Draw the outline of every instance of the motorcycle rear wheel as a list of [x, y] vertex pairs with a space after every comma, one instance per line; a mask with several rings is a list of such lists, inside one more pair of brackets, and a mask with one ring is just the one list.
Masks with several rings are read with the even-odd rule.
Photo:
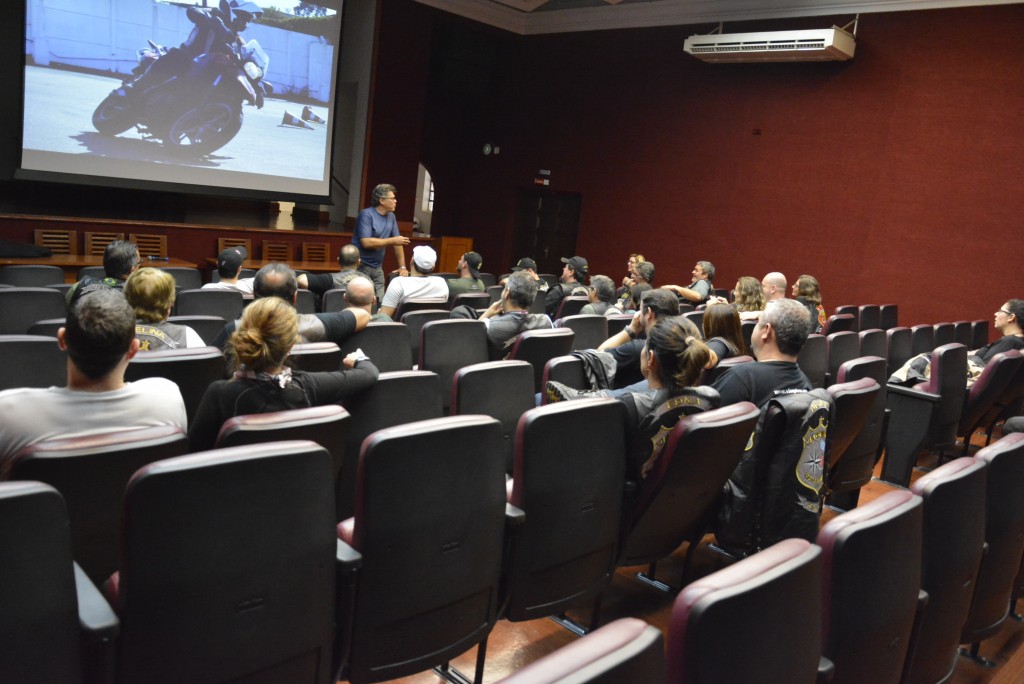
[[135, 122], [134, 117], [123, 96], [111, 92], [97, 107], [92, 116], [92, 123], [96, 130], [102, 134], [110, 136], [115, 136], [131, 128]]
[[243, 122], [243, 115], [240, 103], [211, 102], [189, 110], [173, 122], [164, 141], [169, 148], [188, 154], [197, 155], [205, 155], [227, 144], [239, 131]]

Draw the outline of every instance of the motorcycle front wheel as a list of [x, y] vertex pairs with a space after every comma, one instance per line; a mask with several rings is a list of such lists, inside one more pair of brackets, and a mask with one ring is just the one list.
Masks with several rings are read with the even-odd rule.
[[92, 116], [92, 122], [97, 131], [105, 135], [112, 136], [117, 135], [129, 129], [135, 122], [134, 117], [123, 96], [111, 93], [98, 106]]
[[164, 141], [169, 148], [188, 154], [197, 155], [207, 154], [227, 144], [240, 130], [243, 120], [243, 115], [240, 103], [210, 102], [190, 110], [173, 122]]

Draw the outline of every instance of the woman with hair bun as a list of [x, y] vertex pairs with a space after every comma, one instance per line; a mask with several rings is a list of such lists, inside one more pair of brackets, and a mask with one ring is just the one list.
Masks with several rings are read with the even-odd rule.
[[344, 357], [342, 370], [326, 372], [308, 372], [291, 369], [287, 364], [291, 347], [299, 341], [297, 312], [289, 303], [279, 297], [265, 297], [255, 301], [244, 310], [239, 326], [228, 340], [227, 354], [234, 374], [229, 380], [217, 380], [209, 386], [202, 399], [189, 431], [190, 449], [194, 452], [213, 448], [223, 423], [234, 416], [271, 412], [336, 403], [373, 385], [378, 377], [378, 370], [371, 361], [358, 351]]

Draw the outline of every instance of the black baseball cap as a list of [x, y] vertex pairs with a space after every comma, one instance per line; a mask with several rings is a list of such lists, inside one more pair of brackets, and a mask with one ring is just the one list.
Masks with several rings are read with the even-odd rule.
[[483, 263], [482, 256], [478, 253], [470, 251], [464, 254], [463, 257], [467, 264], [473, 277], [479, 279], [480, 275], [479, 269], [481, 268]]
[[533, 259], [529, 258], [521, 258], [517, 263], [511, 270], [515, 272], [523, 270], [532, 270], [536, 272], [537, 268], [537, 264]]
[[588, 275], [588, 263], [585, 258], [578, 256], [574, 256], [569, 258], [562, 257], [560, 261], [570, 266], [575, 273], [580, 276], [585, 277]]
[[232, 276], [237, 273], [247, 256], [247, 250], [242, 246], [232, 246], [221, 251], [218, 257], [218, 269], [224, 273], [230, 272]]

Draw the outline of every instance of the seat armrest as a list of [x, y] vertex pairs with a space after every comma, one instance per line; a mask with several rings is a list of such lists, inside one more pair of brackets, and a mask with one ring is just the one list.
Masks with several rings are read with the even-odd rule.
[[833, 681], [835, 674], [835, 667], [833, 662], [825, 656], [821, 656], [819, 660], [819, 665], [816, 682], [819, 684], [823, 684]]
[[333, 682], [342, 679], [341, 671], [348, 664], [358, 576], [362, 563], [362, 554], [341, 539], [337, 540], [336, 557], [335, 636], [332, 663]]
[[521, 533], [521, 529], [525, 522], [526, 512], [510, 503], [506, 503], [505, 514], [505, 537], [503, 549], [502, 577], [500, 583], [498, 617], [502, 618], [505, 614], [511, 595], [509, 588], [510, 579], [514, 571], [515, 561], [518, 550]]
[[113, 681], [115, 658], [115, 643], [120, 627], [118, 618], [100, 592], [77, 563], [74, 563], [74, 570], [80, 627], [82, 635], [82, 659], [84, 674], [84, 681], [91, 684], [107, 684]]
[[940, 395], [890, 384], [887, 388], [887, 408], [889, 412], [889, 421], [886, 427], [884, 441], [886, 453], [882, 471], [882, 479], [905, 487], [909, 486], [912, 469], [918, 452], [927, 438], [933, 410], [940, 400]]
[[362, 562], [362, 558], [361, 554], [347, 543], [339, 539], [337, 540], [336, 563], [339, 570], [350, 573], [360, 569]]
[[924, 589], [919, 590], [914, 620], [908, 641], [901, 679], [901, 682], [909, 681], [910, 667], [914, 657], [919, 639], [922, 624], [930, 598], [928, 594]]
[[505, 516], [506, 526], [506, 530], [512, 530], [522, 526], [525, 522], [525, 512], [521, 509], [507, 502]]
[[932, 403], [938, 403], [942, 397], [938, 394], [894, 384], [886, 384], [887, 396], [898, 395], [928, 401]]

